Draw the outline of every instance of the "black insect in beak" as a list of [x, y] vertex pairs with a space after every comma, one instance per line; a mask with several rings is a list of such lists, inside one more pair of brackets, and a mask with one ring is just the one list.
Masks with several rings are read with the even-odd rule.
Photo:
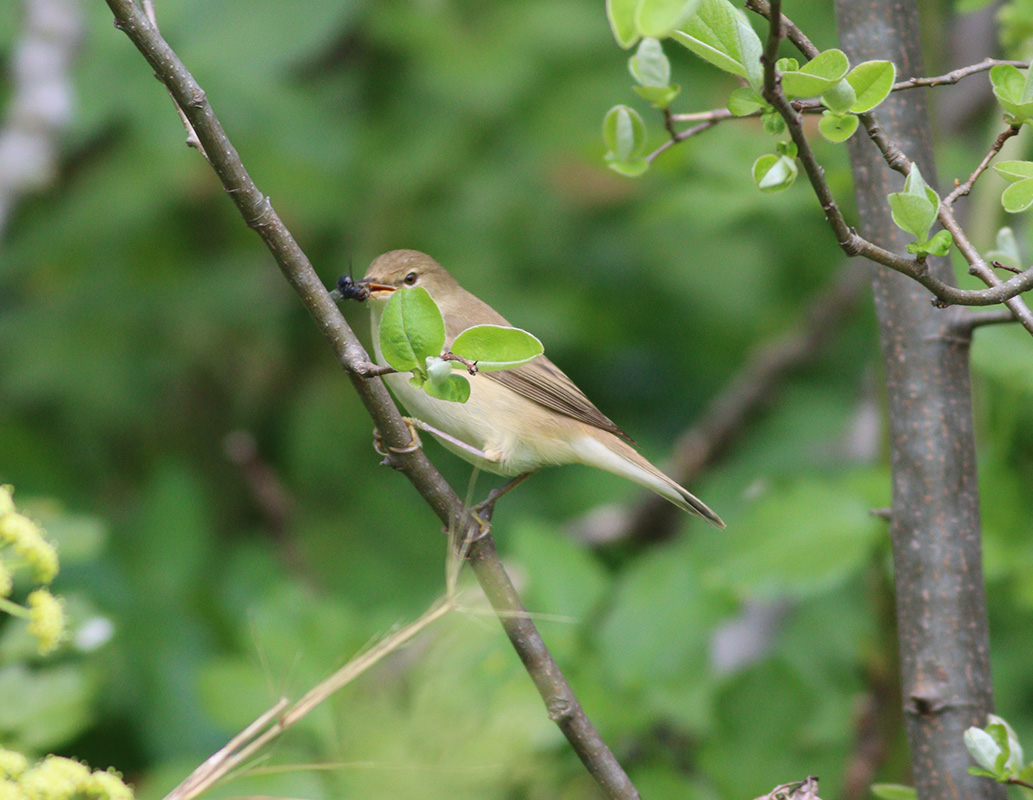
[[330, 292], [331, 298], [337, 302], [344, 300], [357, 300], [361, 302], [367, 300], [371, 292], [369, 281], [364, 279], [357, 280], [353, 279], [351, 275], [343, 275], [338, 279], [336, 289]]

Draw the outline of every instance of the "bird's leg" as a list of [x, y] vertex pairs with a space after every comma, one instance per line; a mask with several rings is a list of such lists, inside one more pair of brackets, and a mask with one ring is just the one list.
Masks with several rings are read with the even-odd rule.
[[523, 482], [533, 474], [533, 472], [527, 472], [516, 476], [501, 487], [492, 490], [484, 501], [474, 506], [471, 510], [471, 514], [478, 523], [480, 530], [477, 534], [467, 539], [468, 542], [477, 540], [484, 537], [490, 530], [490, 521], [494, 510], [494, 506], [497, 500]]

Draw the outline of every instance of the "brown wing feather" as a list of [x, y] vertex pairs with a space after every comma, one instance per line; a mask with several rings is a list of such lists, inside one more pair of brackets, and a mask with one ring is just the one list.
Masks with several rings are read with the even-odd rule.
[[[580, 389], [554, 364], [543, 355], [530, 363], [514, 369], [480, 373], [544, 407], [614, 434], [634, 445], [633, 440], [593, 405]], [[455, 323], [461, 315], [444, 312], [448, 345], [465, 328], [475, 324], [512, 325], [487, 304], [461, 289], [462, 296], [456, 299], [462, 304], [462, 324]]]
[[633, 444], [633, 440], [600, 411], [591, 402], [563, 372], [544, 356], [540, 356], [532, 362], [514, 369], [481, 373], [486, 377], [506, 386], [521, 395], [545, 407], [614, 434]]

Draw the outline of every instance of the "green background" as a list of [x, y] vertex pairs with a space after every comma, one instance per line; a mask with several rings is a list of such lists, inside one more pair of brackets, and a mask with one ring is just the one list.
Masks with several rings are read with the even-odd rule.
[[[445, 542], [436, 519], [403, 477], [377, 464], [368, 417], [319, 332], [185, 135], [165, 92], [99, 0], [90, 1], [73, 70], [77, 114], [63, 138], [57, 182], [20, 205], [0, 246], [0, 482], [16, 485], [16, 500], [60, 541], [63, 571], [56, 584], [76, 622], [110, 620], [114, 636], [95, 650], [71, 642], [55, 660], [35, 660], [18, 624], [0, 627], [0, 743], [34, 753], [58, 751], [122, 770], [144, 797], [158, 797], [281, 695], [295, 697], [379, 636], [412, 619], [444, 591]], [[799, 324], [808, 301], [848, 268], [804, 182], [775, 197], [754, 190], [749, 165], [774, 147], [754, 119], [728, 123], [667, 152], [641, 180], [626, 180], [605, 168], [600, 123], [612, 104], [628, 103], [644, 114], [655, 146], [663, 142], [662, 118], [638, 98], [600, 4], [588, 0], [317, 2], [165, 0], [157, 5], [162, 30], [202, 86], [248, 168], [328, 284], [390, 248], [423, 249], [510, 320], [541, 337], [549, 355], [656, 461], [761, 347]], [[885, 524], [867, 512], [890, 503], [876, 326], [866, 292], [855, 311], [828, 329], [823, 350], [781, 386], [728, 452], [690, 487], [726, 519], [720, 534], [685, 516], [676, 539], [658, 545], [591, 547], [572, 534], [600, 506], [637, 502], [637, 487], [580, 466], [543, 471], [502, 501], [495, 516], [497, 542], [578, 696], [645, 797], [751, 797], [814, 773], [827, 797], [864, 796], [843, 786], [870, 706], [877, 709], [887, 754], [876, 779], [909, 782], [894, 679], [892, 587]], [[465, 579], [464, 606], [287, 733], [250, 775], [214, 790], [213, 796], [595, 798], [596, 790], [558, 733], [476, 588]], [[1029, 336], [1007, 328], [980, 331], [973, 353], [997, 710], [1033, 742], [1033, 674], [1029, 669], [1029, 631], [1033, 629], [1033, 438]], [[966, 176], [1002, 126], [999, 112], [986, 105], [961, 130], [939, 125], [942, 180]], [[681, 93], [675, 112], [721, 108], [736, 82], [665, 43]], [[989, 174], [969, 202], [972, 238], [987, 249], [1001, 223], [1026, 236], [1025, 218], [1004, 219], [997, 200], [1004, 182]], [[752, 657], [715, 664], [714, 635], [747, 610], [764, 621], [745, 635]], [[785, 8], [822, 48], [836, 44], [827, 3], [809, 0]], [[930, 75], [945, 70], [951, 9], [926, 3]], [[851, 206], [845, 149], [818, 143], [834, 191]], [[0, 5], [0, 56], [8, 63], [22, 22], [15, 3]], [[255, 439], [260, 474], [231, 463], [225, 447], [243, 433]], [[470, 468], [431, 443], [426, 451], [462, 493]], [[284, 490], [272, 513], [255, 499], [255, 479]], [[987, 93], [985, 74], [936, 95]], [[1013, 46], [1022, 46], [1021, 4], [1011, 4]], [[347, 318], [366, 336], [365, 309], [346, 307]], [[1005, 157], [1025, 158], [1024, 136]]]

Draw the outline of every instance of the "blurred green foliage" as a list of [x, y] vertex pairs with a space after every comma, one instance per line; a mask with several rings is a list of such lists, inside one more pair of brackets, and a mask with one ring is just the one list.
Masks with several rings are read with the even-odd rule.
[[[40, 680], [61, 681], [62, 713], [26, 708], [34, 734], [0, 719], [0, 743], [67, 753], [123, 770], [145, 798], [158, 797], [283, 693], [295, 697], [382, 632], [416, 615], [442, 590], [445, 543], [436, 520], [403, 478], [377, 466], [368, 418], [316, 329], [185, 136], [165, 92], [99, 1], [90, 3], [75, 75], [78, 111], [55, 186], [21, 204], [0, 250], [0, 482], [89, 520], [62, 540], [62, 552], [84, 550], [55, 585], [114, 623], [114, 637], [97, 650], [49, 668], [32, 662], [14, 679], [27, 705]], [[669, 151], [637, 182], [607, 170], [600, 125], [608, 108], [626, 102], [643, 114], [654, 147], [664, 139], [660, 115], [636, 95], [600, 4], [587, 0], [316, 2], [182, 0], [157, 4], [163, 32], [202, 85], [260, 189], [268, 193], [327, 283], [394, 247], [428, 251], [467, 287], [544, 341], [549, 355], [657, 461], [757, 347], [796, 323], [806, 302], [844, 267], [815, 201], [802, 184], [773, 199], [754, 190], [748, 166], [771, 145], [755, 120], [733, 122]], [[496, 536], [574, 689], [646, 797], [750, 797], [809, 774], [821, 775], [823, 796], [837, 797], [857, 744], [860, 707], [876, 698], [896, 709], [886, 527], [866, 511], [889, 503], [878, 401], [878, 342], [866, 302], [807, 368], [778, 391], [729, 454], [691, 487], [728, 521], [720, 535], [686, 519], [679, 538], [658, 546], [591, 551], [564, 528], [601, 503], [635, 501], [635, 487], [576, 466], [541, 473], [505, 499], [496, 513]], [[310, 797], [596, 797], [595, 788], [552, 724], [494, 619], [474, 613], [449, 617], [285, 736], [267, 763], [212, 796], [253, 793]], [[1033, 737], [1033, 685], [1028, 646], [1033, 623], [1033, 423], [1029, 336], [1018, 329], [981, 330], [973, 351], [998, 709], [1026, 740]], [[720, 107], [736, 84], [668, 43], [680, 112]], [[966, 175], [997, 132], [995, 113], [943, 143], [943, 178]], [[778, 609], [718, 664], [713, 635], [754, 604]], [[989, 174], [975, 192], [975, 241], [993, 246], [1001, 181]], [[836, 45], [827, 3], [794, 2], [792, 16], [823, 49]], [[834, 188], [849, 206], [849, 175], [842, 149], [816, 140]], [[908, 783], [902, 736], [891, 731], [879, 781]], [[20, 27], [12, 3], [0, 7], [0, 57], [8, 61]], [[431, 443], [427, 451], [463, 492], [469, 468]], [[258, 459], [242, 466], [226, 456], [236, 431], [253, 437]], [[942, 32], [951, 21], [934, 7], [931, 25]], [[363, 308], [344, 309], [364, 334]], [[1029, 223], [1013, 220], [1021, 245]]]

